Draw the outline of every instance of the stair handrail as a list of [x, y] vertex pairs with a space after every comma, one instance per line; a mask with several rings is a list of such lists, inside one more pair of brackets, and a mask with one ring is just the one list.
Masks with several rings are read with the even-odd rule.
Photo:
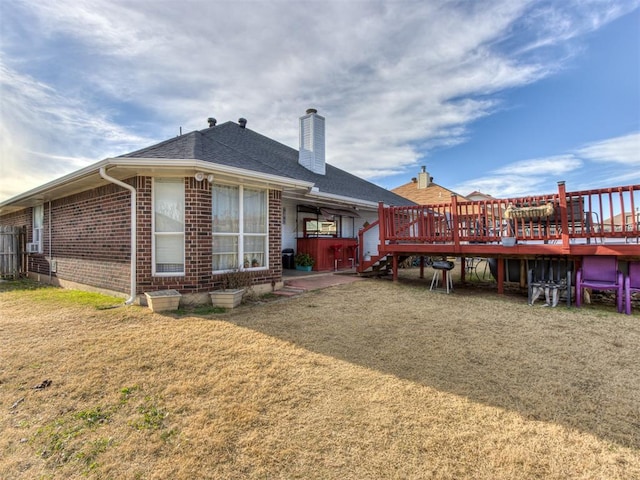
[[358, 273], [362, 273], [379, 261], [382, 257], [378, 255], [370, 255], [368, 260], [366, 260], [366, 256], [364, 252], [364, 237], [366, 233], [381, 224], [379, 219], [359, 229], [358, 233], [357, 256], [359, 260], [356, 270]]

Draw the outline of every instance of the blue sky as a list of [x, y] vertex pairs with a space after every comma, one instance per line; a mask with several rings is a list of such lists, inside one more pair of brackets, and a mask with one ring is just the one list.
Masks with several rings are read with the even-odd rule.
[[328, 162], [389, 189], [408, 182], [424, 164], [437, 183], [465, 195], [475, 189], [499, 197], [555, 192], [558, 180], [566, 180], [569, 190], [640, 183], [640, 0], [472, 1], [351, 1], [307, 2], [61, 0], [46, 2], [0, 0], [0, 201], [105, 158], [129, 152], [188, 131], [205, 128], [210, 115], [222, 122], [247, 117], [248, 127], [297, 149], [298, 117], [311, 106], [326, 118]]

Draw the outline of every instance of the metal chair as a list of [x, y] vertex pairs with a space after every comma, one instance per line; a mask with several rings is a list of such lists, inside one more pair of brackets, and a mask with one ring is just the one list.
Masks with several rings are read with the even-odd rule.
[[628, 268], [628, 274], [625, 278], [624, 282], [625, 306], [625, 312], [627, 315], [631, 315], [631, 299], [632, 293], [636, 293], [640, 292], [640, 262], [630, 262]]
[[[486, 258], [472, 257], [467, 257], [465, 260], [465, 272], [468, 272], [469, 279], [472, 279], [473, 275], [480, 281], [485, 280], [488, 267], [488, 263]], [[481, 266], [483, 266], [482, 274], [480, 274]]]
[[576, 278], [576, 306], [580, 307], [582, 303], [582, 288], [591, 288], [603, 291], [612, 291], [616, 292], [616, 302], [618, 312], [622, 312], [623, 288], [623, 274], [617, 269], [617, 258], [614, 256], [585, 256], [582, 260], [582, 267], [577, 271]]
[[545, 296], [545, 302], [544, 306], [556, 307], [558, 305], [561, 291], [566, 291], [566, 303], [568, 307], [571, 305], [571, 291], [573, 262], [565, 258], [537, 258], [534, 262], [534, 266], [528, 270], [527, 276], [528, 288], [528, 304], [532, 305], [543, 292]]

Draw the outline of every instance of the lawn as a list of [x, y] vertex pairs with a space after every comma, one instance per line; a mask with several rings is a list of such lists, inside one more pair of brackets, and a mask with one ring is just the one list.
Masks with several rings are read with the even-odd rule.
[[618, 315], [612, 305], [588, 306], [582, 309], [528, 307], [523, 295], [499, 295], [473, 285], [449, 295], [428, 291], [428, 282], [401, 272], [401, 282], [369, 279], [284, 299], [250, 303], [226, 314], [207, 311], [155, 314], [143, 307], [111, 308], [117, 299], [50, 288], [32, 288], [30, 283], [0, 285], [0, 477], [4, 479], [62, 478], [219, 479], [521, 479], [640, 479], [640, 315]]

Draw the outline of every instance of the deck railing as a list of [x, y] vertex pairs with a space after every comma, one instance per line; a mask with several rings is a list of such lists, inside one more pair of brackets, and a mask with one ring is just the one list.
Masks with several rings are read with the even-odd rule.
[[558, 193], [502, 199], [460, 202], [454, 194], [451, 203], [396, 207], [379, 207], [380, 235], [380, 244], [393, 243], [424, 243], [428, 244], [449, 243], [488, 243], [499, 242], [505, 237], [516, 237], [519, 241], [563, 244], [637, 240], [640, 236], [640, 185], [635, 185], [571, 192], [566, 192], [564, 182], [558, 182]]

